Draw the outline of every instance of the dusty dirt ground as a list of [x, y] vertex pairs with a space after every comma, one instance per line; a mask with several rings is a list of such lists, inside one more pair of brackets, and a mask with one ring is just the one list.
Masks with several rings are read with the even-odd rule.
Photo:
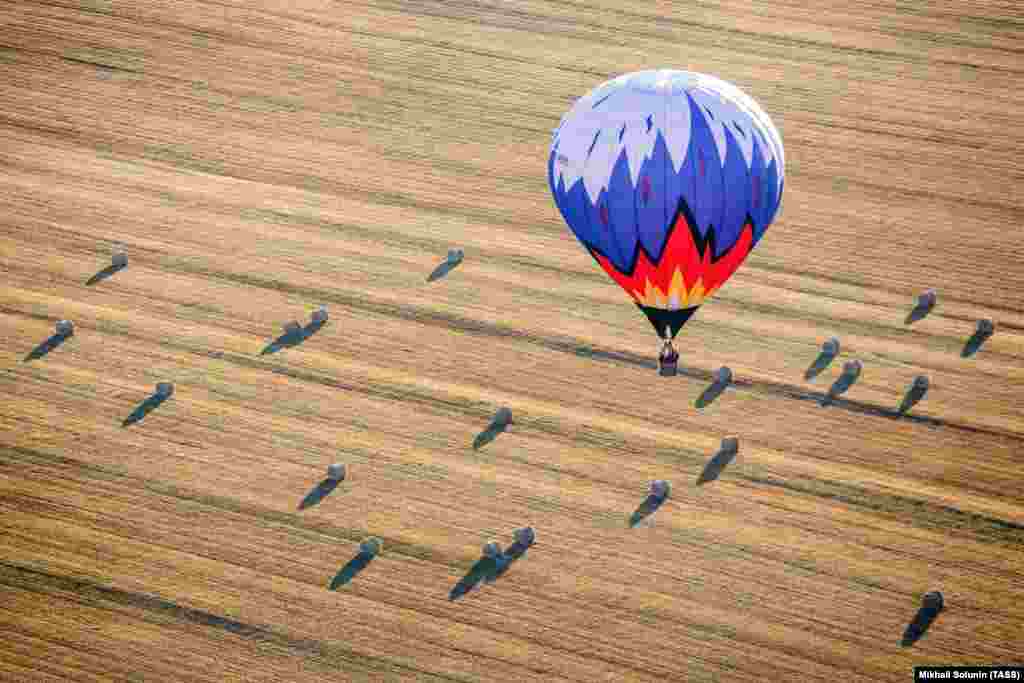
[[[1024, 524], [1024, 271], [1021, 239], [1024, 130], [1024, 15], [1018, 2], [579, 2], [544, 0], [201, 2], [26, 0], [0, 3], [0, 510], [0, 678], [15, 681], [571, 681], [910, 680], [913, 664], [1022, 663]], [[573, 100], [610, 76], [655, 67], [691, 68], [732, 80], [760, 101], [782, 131], [789, 166], [781, 216], [744, 267], [681, 333], [684, 376], [665, 381], [652, 370], [656, 344], [645, 319], [570, 236], [548, 194], [545, 171], [551, 132]], [[503, 543], [523, 524], [536, 528], [539, 542], [504, 576], [455, 602], [447, 596], [491, 537]], [[301, 345], [260, 355], [289, 319], [305, 321], [316, 305], [329, 306], [331, 322]], [[899, 644], [925, 590], [943, 590], [947, 608], [913, 648]], [[384, 539], [384, 552], [350, 583], [330, 592], [327, 586], [368, 534]], [[654, 477], [674, 482], [674, 498], [637, 529], [625, 523]], [[694, 483], [723, 436], [739, 435], [741, 452], [717, 482]], [[333, 461], [348, 462], [352, 476], [315, 507], [297, 507]], [[864, 361], [862, 380], [829, 408], [817, 402], [848, 358]], [[478, 451], [471, 444], [500, 404], [512, 407], [516, 424]], [[175, 382], [175, 395], [133, 426], [121, 422], [163, 380]], [[812, 382], [803, 375], [827, 336], [841, 337], [844, 354]], [[720, 364], [731, 366], [738, 382], [703, 410], [694, 406]], [[24, 360], [63, 317], [75, 321], [77, 334], [39, 359]], [[928, 398], [902, 418], [894, 410], [914, 375], [932, 378]], [[960, 353], [980, 317], [993, 317], [999, 329], [973, 358]], [[924, 321], [904, 325], [914, 295], [937, 287], [940, 304]], [[89, 286], [116, 242], [128, 246], [129, 268]], [[434, 283], [425, 278], [453, 246], [465, 247], [465, 263]]]

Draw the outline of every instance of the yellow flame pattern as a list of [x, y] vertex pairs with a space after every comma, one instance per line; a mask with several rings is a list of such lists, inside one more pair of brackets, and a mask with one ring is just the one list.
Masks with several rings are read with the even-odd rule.
[[633, 290], [632, 294], [637, 303], [649, 307], [671, 310], [694, 307], [703, 304], [706, 298], [710, 297], [715, 290], [705, 290], [702, 279], [698, 278], [691, 288], [687, 290], [682, 273], [679, 268], [675, 268], [668, 292], [664, 292], [658, 287], [651, 284], [650, 279], [645, 279], [645, 291]]

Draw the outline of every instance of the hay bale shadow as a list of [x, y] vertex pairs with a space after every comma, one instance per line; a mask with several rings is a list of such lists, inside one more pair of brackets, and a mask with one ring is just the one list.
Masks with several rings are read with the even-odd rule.
[[928, 384], [914, 382], [908, 389], [897, 410], [897, 414], [901, 416], [903, 415], [922, 400], [926, 394], [928, 389]]
[[434, 269], [427, 278], [427, 282], [433, 282], [442, 278], [461, 264], [461, 261], [452, 262], [452, 261], [445, 260]]
[[942, 605], [927, 605], [921, 607], [906, 628], [900, 643], [902, 647], [908, 647], [912, 646], [925, 635], [942, 610]]
[[807, 369], [804, 374], [805, 380], [812, 381], [822, 372], [827, 369], [837, 355], [822, 351], [811, 365]]
[[469, 571], [451, 590], [449, 594], [449, 601], [458, 600], [482, 584], [494, 583], [510, 569], [513, 563], [522, 557], [526, 552], [529, 546], [515, 542], [505, 552], [497, 557], [484, 557], [477, 561]]
[[935, 303], [927, 304], [918, 303], [908, 314], [904, 320], [904, 324], [910, 325], [923, 319], [928, 316], [935, 306]]
[[726, 467], [731, 463], [737, 454], [736, 451], [721, 449], [709, 461], [698, 477], [696, 484], [698, 486], [717, 480]]
[[304, 510], [317, 505], [338, 487], [340, 480], [326, 478], [320, 482], [311, 490], [307, 494], [298, 505], [298, 510]]
[[121, 270], [125, 269], [127, 266], [126, 264], [116, 265], [112, 264], [97, 272], [86, 281], [86, 286], [92, 286], [112, 276]]
[[856, 383], [858, 377], [844, 373], [844, 374], [837, 378], [827, 393], [822, 397], [821, 406], [828, 406], [835, 402], [838, 397], [845, 392]]
[[140, 421], [167, 400], [170, 396], [164, 396], [154, 393], [137, 406], [133, 412], [123, 421], [122, 427], [127, 427]]
[[314, 321], [303, 327], [287, 331], [271, 342], [262, 350], [260, 355], [264, 355], [276, 353], [286, 348], [298, 346], [311, 337], [323, 327], [326, 325], [327, 321]]
[[361, 551], [354, 556], [347, 564], [342, 567], [329, 584], [329, 590], [334, 590], [341, 586], [350, 582], [372, 562], [374, 555], [370, 553], [366, 553]]
[[725, 390], [728, 386], [727, 382], [715, 381], [708, 386], [696, 400], [694, 404], [696, 408], [701, 409], [713, 403]]
[[501, 424], [496, 424], [492, 423], [489, 427], [478, 434], [475, 438], [473, 444], [473, 449], [478, 450], [483, 447], [492, 442], [502, 433], [507, 430], [507, 425]]
[[41, 358], [45, 356], [65, 342], [72, 335], [56, 333], [35, 347], [22, 361], [27, 362]]
[[460, 579], [450, 591], [449, 596], [450, 601], [457, 600], [470, 592], [484, 581], [491, 582], [497, 577], [499, 570], [499, 558], [482, 557], [472, 566], [465, 576]]
[[507, 406], [502, 406], [496, 412], [487, 428], [476, 436], [473, 445], [473, 450], [478, 450], [496, 439], [498, 435], [507, 430], [508, 426], [513, 423], [512, 411]]
[[645, 499], [630, 516], [628, 522], [629, 528], [634, 528], [644, 520], [658, 510], [665, 502], [668, 498], [650, 494]]
[[976, 354], [981, 348], [991, 335], [981, 333], [981, 332], [976, 331], [967, 341], [961, 352], [962, 357], [967, 358]]

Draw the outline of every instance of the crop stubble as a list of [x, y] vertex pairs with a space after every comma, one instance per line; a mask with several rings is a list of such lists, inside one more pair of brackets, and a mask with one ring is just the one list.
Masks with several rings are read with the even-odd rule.
[[[903, 681], [913, 664], [1005, 662], [1020, 654], [1023, 443], [1021, 385], [1024, 271], [1019, 243], [1022, 109], [1021, 12], [1013, 3], [915, 6], [729, 2], [714, 7], [572, 2], [310, 2], [298, 3], [14, 3], [1, 7], [4, 193], [0, 196], [0, 351], [3, 634], [1, 675], [22, 680], [738, 680], [746, 674]], [[647, 325], [568, 235], [548, 197], [544, 174], [549, 133], [574, 98], [609, 76], [663, 65], [717, 73], [747, 89], [773, 115], [787, 143], [787, 190], [780, 219], [748, 263], [683, 332], [685, 376], [670, 384], [655, 377]], [[486, 541], [529, 522], [541, 542], [499, 582], [454, 604], [445, 597]], [[866, 364], [863, 378], [837, 406], [817, 406], [837, 367], [807, 384], [801, 374], [831, 333]], [[911, 652], [896, 646], [921, 592], [942, 589], [951, 608]], [[286, 322], [326, 302], [332, 322], [297, 349], [258, 356]], [[367, 533], [383, 537], [387, 551], [350, 586], [328, 593], [326, 584]], [[673, 479], [676, 498], [641, 529], [623, 528], [650, 478]], [[723, 435], [739, 434], [742, 452], [721, 480], [700, 490], [690, 486]], [[295, 505], [336, 459], [352, 464], [353, 478], [317, 507], [298, 514]], [[120, 420], [164, 378], [177, 382], [177, 394], [141, 423], [122, 430]], [[21, 362], [60, 317], [75, 320], [78, 334], [42, 360]], [[517, 424], [478, 453], [470, 445], [499, 403], [512, 406]], [[909, 330], [901, 323], [914, 293], [928, 285], [940, 289], [940, 308]], [[732, 366], [738, 383], [700, 413], [692, 405], [721, 363]], [[129, 245], [131, 267], [95, 287], [84, 286], [117, 241]], [[976, 359], [960, 359], [959, 349], [981, 316], [996, 318], [1000, 328]], [[903, 390], [922, 371], [934, 385], [911, 419], [893, 416]], [[467, 261], [439, 283], [423, 280], [450, 246], [464, 246]]]

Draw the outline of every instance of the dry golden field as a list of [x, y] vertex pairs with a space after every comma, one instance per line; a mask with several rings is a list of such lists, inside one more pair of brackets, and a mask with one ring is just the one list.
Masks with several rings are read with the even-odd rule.
[[[0, 2], [0, 606], [0, 679], [14, 681], [710, 681], [779, 680], [910, 681], [914, 664], [1024, 664], [1024, 369], [1024, 160], [1024, 12], [1017, 0], [592, 2], [565, 0], [49, 0]], [[545, 174], [551, 132], [574, 99], [619, 73], [660, 66], [708, 72], [740, 85], [771, 113], [787, 146], [787, 183], [780, 217], [744, 267], [680, 334], [683, 376], [658, 378], [650, 325], [570, 235], [550, 197]], [[447, 594], [479, 557], [481, 543], [531, 524], [539, 542], [502, 577], [454, 602]], [[318, 304], [329, 306], [331, 322], [300, 346], [260, 355], [289, 319], [305, 320]], [[947, 608], [913, 648], [899, 644], [925, 590], [943, 590]], [[368, 534], [383, 538], [385, 551], [347, 586], [327, 587]], [[697, 488], [695, 480], [725, 435], [740, 436], [741, 453], [717, 482]], [[674, 482], [673, 499], [634, 530], [625, 523], [655, 477]], [[848, 358], [865, 362], [861, 381], [829, 408], [817, 402]], [[350, 464], [350, 478], [315, 507], [297, 505], [336, 460]], [[121, 423], [161, 379], [175, 382], [175, 396], [135, 425]], [[720, 364], [732, 367], [737, 383], [702, 411], [693, 405]], [[842, 338], [843, 355], [812, 383], [803, 374], [827, 336]], [[511, 406], [517, 422], [483, 449], [471, 446], [499, 405]], [[76, 322], [76, 335], [40, 359], [24, 360], [63, 317]], [[910, 380], [920, 372], [932, 378], [929, 396], [907, 416], [894, 412]], [[973, 358], [959, 352], [981, 316], [995, 319], [998, 331]], [[940, 304], [927, 319], [904, 325], [915, 294], [935, 286]], [[129, 268], [90, 286], [117, 242], [128, 246]], [[435, 283], [425, 279], [452, 246], [465, 247], [466, 262]]]

